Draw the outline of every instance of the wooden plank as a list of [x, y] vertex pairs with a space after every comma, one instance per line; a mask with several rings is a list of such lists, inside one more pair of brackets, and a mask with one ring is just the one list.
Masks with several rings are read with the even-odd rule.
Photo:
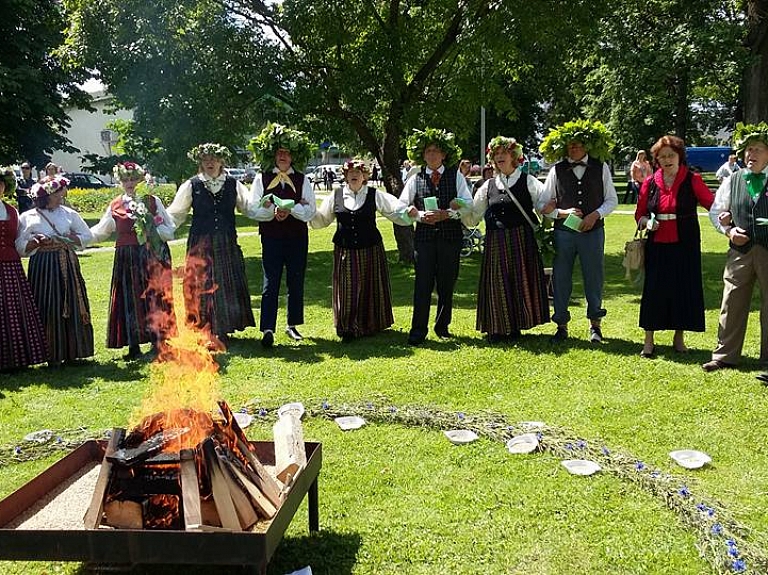
[[275, 453], [276, 473], [277, 477], [290, 475], [292, 482], [299, 470], [306, 467], [307, 460], [303, 434], [303, 429], [300, 419], [291, 411], [281, 416], [273, 427], [273, 431], [275, 446]]
[[219, 458], [219, 466], [223, 471], [229, 487], [231, 499], [233, 503], [240, 522], [241, 527], [245, 530], [255, 524], [258, 520], [258, 516], [250, 500], [245, 491], [245, 487], [238, 482], [235, 475], [232, 471], [231, 466], [225, 454], [218, 447], [216, 450]]
[[240, 452], [247, 460], [249, 465], [254, 474], [249, 474], [250, 478], [276, 508], [279, 508], [281, 502], [280, 487], [277, 482], [270, 474], [264, 465], [258, 459], [246, 444], [238, 439], [238, 448]]
[[123, 529], [143, 529], [143, 505], [137, 502], [129, 500], [119, 501], [121, 500], [115, 500], [108, 503], [104, 506], [104, 523], [112, 527]]
[[102, 461], [101, 466], [92, 497], [91, 503], [83, 518], [83, 522], [86, 529], [97, 529], [101, 523], [103, 512], [104, 501], [109, 483], [112, 469], [112, 463], [107, 460], [107, 456], [112, 456], [122, 441], [125, 435], [125, 429], [119, 428], [114, 428], [105, 452], [105, 456]]
[[203, 523], [201, 509], [199, 488], [195, 456], [195, 451], [192, 449], [181, 449], [180, 454], [181, 481], [182, 501], [184, 513], [184, 523], [186, 530], [191, 525], [196, 524], [198, 525]]
[[263, 517], [270, 519], [274, 516], [277, 510], [268, 499], [248, 477], [238, 465], [237, 461], [229, 461], [229, 469], [233, 474], [239, 483], [248, 494], [254, 507], [259, 514]]
[[216, 509], [223, 527], [235, 531], [241, 531], [241, 525], [233, 502], [231, 497], [228, 483], [226, 479], [225, 473], [220, 467], [212, 438], [207, 438], [202, 444], [208, 474], [210, 477], [214, 501]]

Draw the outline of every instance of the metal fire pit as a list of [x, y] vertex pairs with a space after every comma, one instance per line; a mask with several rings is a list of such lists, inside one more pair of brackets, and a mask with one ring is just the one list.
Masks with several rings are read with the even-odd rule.
[[[175, 564], [253, 566], [257, 572], [263, 573], [305, 495], [308, 495], [309, 531], [316, 532], [319, 528], [318, 491], [317, 481], [322, 462], [322, 444], [306, 442], [307, 466], [298, 476], [287, 497], [263, 532], [203, 532], [172, 530], [82, 529], [19, 529], [11, 527], [12, 522], [28, 510], [33, 509], [44, 497], [58, 489], [86, 467], [103, 460], [107, 443], [103, 441], [88, 441], [0, 502], [0, 559], [20, 561], [79, 561], [94, 564], [122, 565], [126, 568], [141, 564]], [[252, 442], [261, 461], [268, 465], [274, 464], [274, 444], [270, 442]]]

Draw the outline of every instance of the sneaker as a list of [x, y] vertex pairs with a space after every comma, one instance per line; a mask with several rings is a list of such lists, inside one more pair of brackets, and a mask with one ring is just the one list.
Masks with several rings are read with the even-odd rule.
[[294, 326], [288, 326], [285, 331], [285, 332], [291, 339], [295, 341], [299, 341], [303, 340], [303, 337]]
[[263, 334], [261, 342], [261, 345], [266, 348], [272, 348], [274, 341], [274, 333], [270, 330], [266, 330]]
[[550, 338], [550, 343], [556, 344], [565, 341], [568, 337], [568, 331], [566, 327], [558, 326], [556, 333]]
[[600, 326], [591, 325], [590, 330], [590, 334], [589, 341], [594, 344], [602, 343], [603, 338]]

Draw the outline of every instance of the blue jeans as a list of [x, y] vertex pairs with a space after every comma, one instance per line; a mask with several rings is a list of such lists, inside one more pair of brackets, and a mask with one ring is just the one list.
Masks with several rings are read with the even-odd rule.
[[568, 308], [573, 286], [573, 269], [577, 255], [581, 265], [585, 296], [587, 301], [587, 319], [598, 320], [606, 315], [606, 310], [602, 308], [602, 297], [604, 278], [603, 262], [605, 233], [604, 227], [588, 232], [575, 232], [565, 229], [555, 229], [554, 238], [556, 253], [553, 264], [554, 313], [551, 320], [559, 325], [566, 325], [571, 318]]
[[308, 244], [308, 238], [282, 239], [266, 238], [262, 236], [262, 253], [263, 283], [260, 322], [260, 331], [275, 330], [278, 311], [278, 301], [283, 270], [284, 267], [286, 271], [287, 301], [287, 325], [292, 326], [304, 324], [304, 281], [307, 264]]

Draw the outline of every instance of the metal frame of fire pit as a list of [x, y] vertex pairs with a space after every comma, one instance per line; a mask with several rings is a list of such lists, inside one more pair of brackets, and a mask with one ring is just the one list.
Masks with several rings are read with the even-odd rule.
[[[79, 561], [96, 564], [113, 564], [129, 566], [144, 564], [180, 564], [253, 566], [262, 574], [306, 494], [308, 498], [309, 532], [319, 531], [318, 478], [322, 463], [322, 444], [306, 442], [307, 467], [298, 475], [287, 496], [264, 533], [238, 532], [200, 532], [173, 530], [136, 530], [114, 529], [78, 530], [23, 530], [7, 528], [8, 524], [90, 463], [103, 461], [107, 443], [103, 441], [88, 441], [0, 502], [0, 559], [22, 561]], [[270, 442], [252, 442], [260, 459], [266, 463], [274, 462], [274, 444]]]

